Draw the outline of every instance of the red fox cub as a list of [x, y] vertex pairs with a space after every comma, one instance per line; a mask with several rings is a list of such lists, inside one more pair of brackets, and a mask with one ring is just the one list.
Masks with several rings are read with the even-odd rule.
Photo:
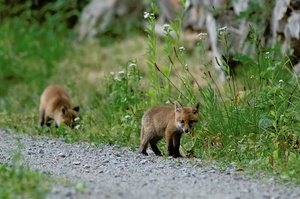
[[74, 120], [77, 116], [78, 110], [79, 112], [79, 107], [74, 107], [76, 108], [71, 109], [70, 100], [68, 95], [65, 90], [61, 87], [57, 85], [49, 85], [44, 91], [41, 96], [40, 101], [40, 105], [39, 109], [40, 115], [40, 120], [39, 122], [40, 126], [46, 125], [49, 126], [51, 125], [48, 122], [49, 120], [54, 119], [56, 127], [60, 125], [61, 123], [65, 123], [67, 125], [72, 127]]
[[168, 155], [175, 158], [183, 156], [179, 153], [180, 142], [181, 136], [183, 132], [187, 132], [191, 131], [192, 127], [197, 123], [198, 119], [199, 102], [192, 107], [183, 107], [177, 102], [175, 102], [175, 109], [171, 107], [165, 106], [154, 106], [147, 110], [143, 116], [142, 121], [139, 152], [148, 155], [146, 150], [149, 142], [150, 145], [155, 154], [160, 156], [162, 155], [157, 146], [157, 142], [161, 140], [165, 135], [168, 151]]

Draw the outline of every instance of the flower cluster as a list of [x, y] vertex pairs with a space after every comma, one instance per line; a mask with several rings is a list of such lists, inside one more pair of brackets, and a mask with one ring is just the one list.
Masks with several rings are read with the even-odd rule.
[[163, 26], [164, 30], [164, 34], [169, 34], [172, 30], [171, 26], [168, 24], [164, 24]]
[[182, 52], [184, 52], [186, 50], [185, 47], [181, 46], [180, 48], [179, 46], [179, 51]]
[[155, 17], [154, 13], [152, 13], [144, 12], [144, 19], [149, 19], [147, 18], [154, 19]]
[[219, 34], [221, 35], [225, 35], [227, 32], [227, 26], [225, 26], [223, 27], [218, 29]]
[[205, 40], [207, 36], [207, 33], [199, 33], [198, 36], [200, 40]]

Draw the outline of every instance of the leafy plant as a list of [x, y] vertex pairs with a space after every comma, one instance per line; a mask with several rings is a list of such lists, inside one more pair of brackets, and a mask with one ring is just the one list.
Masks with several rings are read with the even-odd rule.
[[205, 156], [220, 159], [226, 162], [234, 161], [244, 168], [254, 167], [269, 171], [279, 170], [284, 173], [284, 178], [296, 179], [286, 171], [290, 170], [292, 174], [297, 172], [294, 166], [296, 160], [298, 147], [294, 145], [299, 139], [298, 131], [299, 122], [296, 107], [299, 103], [298, 80], [297, 76], [293, 75], [286, 63], [288, 62], [287, 58], [282, 56], [278, 47], [272, 48], [265, 48], [259, 41], [260, 38], [258, 33], [252, 29], [253, 36], [248, 42], [256, 46], [256, 53], [254, 57], [250, 57], [246, 55], [237, 55], [232, 58], [241, 63], [240, 67], [244, 71], [239, 71], [238, 78], [231, 76], [224, 87], [224, 91], [220, 92], [209, 88], [201, 91], [204, 101], [202, 113], [205, 120], [202, 126], [202, 136], [197, 144]]

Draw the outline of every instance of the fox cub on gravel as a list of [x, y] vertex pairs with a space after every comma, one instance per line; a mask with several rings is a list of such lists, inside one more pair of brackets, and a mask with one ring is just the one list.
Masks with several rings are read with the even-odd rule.
[[177, 158], [182, 156], [179, 151], [180, 143], [181, 136], [183, 132], [189, 132], [192, 128], [198, 121], [199, 102], [192, 107], [183, 107], [177, 102], [175, 102], [175, 108], [170, 107], [166, 106], [156, 106], [152, 107], [145, 112], [142, 118], [142, 124], [141, 131], [139, 152], [148, 155], [146, 150], [149, 142], [151, 147], [155, 154], [160, 156], [162, 155], [156, 144], [165, 136], [168, 150], [168, 155]]
[[66, 124], [68, 126], [73, 127], [74, 121], [74, 120], [77, 116], [77, 114], [79, 111], [79, 107], [74, 107], [72, 110], [69, 97], [65, 90], [61, 87], [57, 85], [49, 85], [44, 91], [41, 96], [40, 101], [40, 105], [39, 110], [40, 114], [40, 118], [39, 122], [40, 126], [41, 126], [45, 125], [50, 126], [49, 120], [54, 119], [56, 127], [57, 127], [62, 123]]

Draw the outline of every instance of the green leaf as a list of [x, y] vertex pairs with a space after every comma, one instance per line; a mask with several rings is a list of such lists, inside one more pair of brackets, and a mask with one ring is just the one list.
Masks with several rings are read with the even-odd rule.
[[264, 128], [268, 127], [272, 125], [273, 120], [272, 120], [268, 118], [263, 118], [259, 120], [259, 127], [262, 127], [260, 128], [264, 127]]
[[244, 64], [250, 64], [250, 65], [254, 64], [254, 62], [249, 56], [242, 54], [237, 54], [239, 55], [235, 55], [233, 58], [234, 61], [238, 61], [243, 63]]

